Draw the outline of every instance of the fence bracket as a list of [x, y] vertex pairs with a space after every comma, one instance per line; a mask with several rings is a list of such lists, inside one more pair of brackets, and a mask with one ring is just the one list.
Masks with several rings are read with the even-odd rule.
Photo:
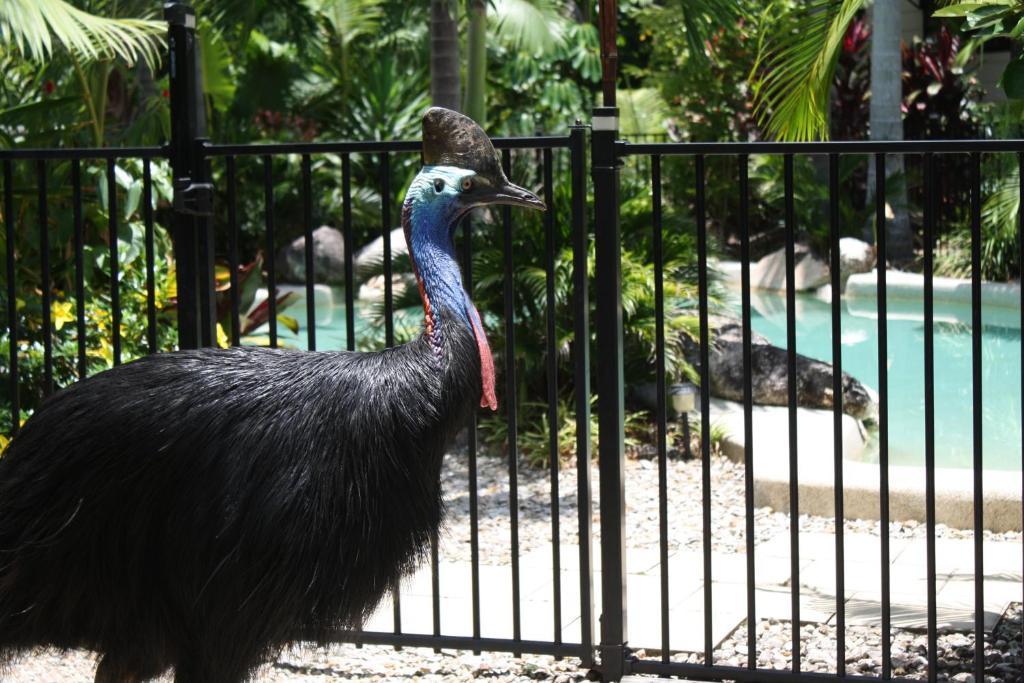
[[194, 216], [213, 216], [213, 200], [214, 192], [212, 183], [193, 183], [190, 178], [175, 178], [174, 185], [174, 194], [173, 207], [175, 211]]

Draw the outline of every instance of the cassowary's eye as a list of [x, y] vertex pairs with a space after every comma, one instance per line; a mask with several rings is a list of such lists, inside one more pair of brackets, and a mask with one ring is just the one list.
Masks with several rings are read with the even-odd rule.
[[467, 177], [461, 181], [461, 189], [463, 192], [467, 192], [471, 190], [473, 185], [472, 179]]

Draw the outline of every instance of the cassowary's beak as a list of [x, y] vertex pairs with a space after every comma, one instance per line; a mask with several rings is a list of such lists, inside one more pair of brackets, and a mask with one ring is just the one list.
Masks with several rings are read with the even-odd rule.
[[507, 181], [503, 186], [488, 192], [482, 197], [481, 203], [492, 204], [517, 206], [545, 211], [547, 207], [543, 201], [535, 194]]

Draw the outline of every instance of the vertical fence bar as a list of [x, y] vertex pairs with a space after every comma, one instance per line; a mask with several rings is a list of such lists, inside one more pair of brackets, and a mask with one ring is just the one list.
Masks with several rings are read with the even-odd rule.
[[573, 352], [576, 420], [576, 448], [579, 555], [581, 661], [584, 667], [593, 667], [594, 622], [593, 618], [594, 606], [592, 564], [590, 401], [590, 342], [588, 258], [589, 242], [586, 215], [587, 188], [586, 181], [586, 129], [578, 122], [570, 131], [570, 147], [573, 271]]
[[228, 223], [228, 248], [230, 288], [231, 343], [234, 347], [240, 345], [240, 314], [239, 251], [239, 232], [237, 218], [237, 200], [236, 160], [233, 155], [226, 158], [227, 205]]
[[155, 256], [152, 192], [151, 162], [148, 158], [143, 160], [143, 212], [145, 231], [146, 302], [147, 326], [147, 345], [149, 353], [157, 352], [158, 341], [157, 337], [156, 320]]
[[[516, 641], [521, 639], [520, 583], [519, 549], [517, 407], [516, 364], [515, 349], [514, 272], [511, 209], [504, 205], [501, 211], [503, 227], [504, 273], [505, 363], [508, 448], [509, 492], [509, 505], [511, 552], [513, 637]], [[502, 165], [506, 176], [511, 175], [511, 155], [507, 148], [502, 153]]]
[[627, 636], [627, 594], [625, 545], [623, 319], [621, 292], [621, 232], [619, 220], [619, 186], [620, 160], [617, 153], [618, 111], [615, 107], [594, 108], [592, 143], [595, 223], [595, 270], [597, 315], [596, 326], [598, 358], [599, 469], [602, 577], [601, 654], [602, 673], [606, 681], [618, 681], [624, 673]]
[[799, 478], [797, 433], [798, 422], [797, 417], [796, 332], [795, 257], [795, 223], [793, 175], [794, 158], [790, 153], [784, 156], [784, 205], [785, 239], [787, 359], [788, 409], [789, 483], [790, 507], [790, 539], [792, 670], [797, 673], [801, 670], [800, 633], [800, 607], [799, 516]]
[[559, 479], [560, 461], [558, 433], [559, 429], [557, 354], [556, 300], [555, 281], [556, 277], [555, 264], [556, 243], [553, 187], [552, 149], [543, 149], [543, 174], [544, 200], [548, 208], [543, 217], [545, 233], [546, 311], [547, 397], [548, 401], [550, 504], [552, 544], [553, 616], [553, 642], [560, 644], [562, 640], [560, 525], [560, 498]]
[[73, 224], [74, 240], [75, 262], [76, 320], [77, 352], [77, 362], [79, 379], [84, 379], [88, 372], [86, 349], [85, 304], [84, 267], [84, 231], [82, 211], [81, 165], [78, 159], [72, 161], [71, 175], [72, 181]]
[[5, 242], [7, 281], [7, 309], [9, 340], [9, 361], [10, 365], [9, 378], [9, 393], [11, 400], [12, 435], [19, 431], [20, 421], [19, 371], [18, 364], [18, 325], [16, 295], [15, 223], [13, 193], [12, 162], [6, 158], [3, 163]]
[[705, 157], [698, 154], [695, 158], [695, 205], [698, 255], [698, 289], [700, 353], [701, 439], [702, 536], [704, 630], [704, 666], [713, 666], [712, 612], [713, 606], [711, 547], [712, 542], [711, 521], [711, 453], [709, 344], [710, 340], [709, 326], [708, 263], [707, 227], [705, 203]]
[[215, 247], [213, 220], [213, 196], [212, 184], [206, 181], [212, 178], [211, 161], [205, 154], [205, 140], [198, 141], [196, 188], [207, 188], [199, 191], [201, 195], [206, 193], [208, 206], [197, 211], [195, 222], [198, 238], [197, 262], [199, 266], [198, 293], [199, 297], [200, 342], [203, 346], [216, 347], [218, 343], [216, 304]]
[[[430, 547], [431, 567], [432, 622], [433, 635], [440, 636], [441, 632], [440, 591], [439, 560], [439, 543], [437, 530], [436, 529], [431, 532]], [[434, 648], [435, 653], [440, 653], [440, 648]]]
[[277, 348], [278, 344], [277, 327], [277, 303], [275, 249], [274, 205], [273, 188], [272, 161], [271, 155], [263, 155], [262, 159], [264, 175], [265, 245], [267, 253], [266, 259], [269, 319], [268, 317], [270, 348]]
[[[392, 278], [391, 227], [391, 185], [390, 154], [383, 151], [380, 158], [380, 164], [381, 210], [383, 251], [382, 255], [384, 286], [385, 328], [385, 345], [389, 348], [394, 346], [394, 332]], [[400, 583], [396, 582], [392, 589], [394, 605], [394, 628], [396, 633], [401, 633]]]
[[304, 235], [304, 252], [305, 274], [307, 349], [311, 351], [316, 350], [316, 316], [314, 284], [315, 278], [313, 251], [312, 202], [311, 156], [305, 153], [302, 157], [302, 196]]
[[[467, 422], [468, 475], [471, 555], [471, 603], [473, 638], [481, 638], [479, 542], [478, 485], [477, 456], [477, 410], [472, 410]], [[472, 244], [472, 215], [470, 214], [463, 220], [463, 273], [464, 285], [472, 300], [473, 294]], [[474, 654], [481, 654], [478, 649]]]
[[[663, 662], [669, 661], [670, 641], [669, 608], [668, 522], [667, 463], [667, 426], [665, 340], [664, 319], [664, 266], [661, 194], [661, 155], [651, 155], [652, 220], [652, 243], [655, 291], [656, 359], [656, 438], [658, 465], [659, 533], [661, 656]], [[685, 413], [682, 419], [687, 419]]]
[[[391, 182], [390, 155], [386, 151], [380, 154], [379, 177], [381, 200], [382, 244], [382, 259], [384, 286], [385, 331], [385, 346], [389, 348], [394, 346], [394, 333], [392, 279], [391, 217]], [[394, 632], [399, 635], [402, 631], [401, 618], [401, 595], [400, 584], [397, 580], [392, 587]], [[346, 207], [350, 204], [346, 200]]]
[[[1018, 209], [1018, 243], [1019, 247], [1018, 262], [1024, 269], [1024, 210]], [[1018, 165], [1019, 195], [1019, 207], [1024, 207], [1024, 152], [1019, 152], [1017, 157]], [[1024, 425], [1024, 346], [1022, 346], [1021, 369], [1021, 420]], [[1024, 331], [1024, 288], [1021, 288], [1021, 299], [1019, 303], [1020, 317], [1020, 329]], [[1022, 497], [1024, 497], [1024, 433], [1022, 433], [1021, 465], [1022, 475]], [[1022, 552], [1022, 574], [1024, 574], [1024, 552]], [[1024, 529], [1024, 517], [1022, 517], [1022, 529]]]
[[[832, 383], [833, 397], [833, 457], [835, 497], [836, 563], [837, 589], [836, 595], [837, 645], [837, 650], [845, 653], [845, 604], [844, 553], [843, 464], [843, 402], [841, 316], [841, 262], [840, 243], [841, 231], [839, 205], [839, 158], [837, 154], [829, 154], [829, 198], [831, 301], [831, 346], [833, 369]], [[837, 673], [840, 677], [845, 676], [845, 654], [837, 659]], [[883, 633], [882, 641], [887, 642], [887, 636]], [[883, 644], [883, 653], [887, 646]]]
[[744, 377], [744, 452], [746, 569], [747, 611], [747, 668], [757, 668], [756, 639], [755, 550], [753, 447], [752, 398], [752, 332], [751, 328], [749, 202], [749, 156], [742, 153], [739, 157], [739, 181], [740, 201], [739, 214], [741, 237], [741, 304], [742, 326], [742, 361]]
[[342, 159], [343, 224], [343, 234], [345, 254], [345, 289], [346, 311], [346, 349], [352, 352], [355, 348], [354, 273], [353, 253], [354, 247], [351, 199], [351, 175], [350, 158], [348, 154], [343, 154]]
[[44, 345], [44, 379], [43, 392], [44, 396], [49, 396], [53, 391], [53, 352], [51, 306], [51, 276], [49, 246], [48, 213], [46, 162], [40, 158], [37, 162], [37, 184], [38, 218], [41, 271], [42, 315], [42, 326]]
[[383, 230], [383, 267], [384, 287], [385, 331], [386, 347], [394, 347], [393, 293], [392, 288], [391, 220], [391, 186], [390, 155], [385, 151], [381, 156], [381, 206]]
[[[929, 661], [929, 679], [934, 681], [937, 676], [937, 590], [936, 567], [935, 436], [934, 407], [934, 328], [933, 287], [935, 226], [936, 219], [935, 158], [929, 152], [925, 157], [924, 256], [924, 287], [923, 292], [924, 320], [924, 393], [926, 489], [926, 531], [927, 623], [927, 649]], [[883, 644], [889, 641], [885, 638]]]
[[[433, 635], [437, 636], [441, 636], [441, 614], [440, 591], [439, 556], [439, 540], [436, 528], [431, 534], [430, 543], [431, 596], [432, 620]], [[385, 229], [390, 232], [390, 223], [385, 223]], [[434, 648], [434, 653], [440, 653], [440, 648]]]
[[970, 156], [972, 170], [971, 174], [972, 294], [972, 381], [973, 407], [973, 487], [974, 521], [975, 641], [975, 657], [974, 668], [976, 681], [983, 681], [985, 665], [984, 654], [984, 559], [983, 492], [983, 456], [982, 335], [983, 331], [981, 286], [982, 282], [981, 263], [981, 154], [973, 151]]
[[110, 261], [111, 299], [113, 362], [115, 366], [121, 364], [121, 335], [120, 331], [121, 313], [120, 306], [118, 230], [118, 213], [117, 190], [115, 171], [115, 162], [114, 158], [108, 158], [106, 170], [108, 209], [108, 232]]
[[[887, 263], [885, 209], [886, 187], [885, 154], [876, 154], [874, 158], [875, 170], [875, 209], [877, 290], [876, 295], [878, 319], [877, 323], [878, 339], [879, 431], [880, 513], [881, 596], [881, 635], [883, 654], [891, 647], [890, 546], [889, 531], [889, 459], [888, 436], [888, 380], [887, 317], [886, 274]], [[837, 530], [836, 547], [837, 581], [843, 578], [843, 573], [838, 571], [841, 556], [844, 552], [837, 508]], [[837, 614], [837, 630], [842, 633], [845, 629], [845, 611]], [[845, 637], [837, 643], [843, 648], [837, 657], [837, 662], [845, 662]], [[837, 582], [837, 608], [845, 605]], [[840, 664], [843, 668], [842, 675], [846, 664]]]

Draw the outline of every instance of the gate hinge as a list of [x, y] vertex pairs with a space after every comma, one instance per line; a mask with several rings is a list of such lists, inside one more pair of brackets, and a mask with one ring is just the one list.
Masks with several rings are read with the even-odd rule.
[[175, 211], [186, 214], [198, 216], [213, 216], [213, 185], [209, 183], [193, 183], [190, 178], [177, 178], [174, 183], [174, 194], [173, 207]]

